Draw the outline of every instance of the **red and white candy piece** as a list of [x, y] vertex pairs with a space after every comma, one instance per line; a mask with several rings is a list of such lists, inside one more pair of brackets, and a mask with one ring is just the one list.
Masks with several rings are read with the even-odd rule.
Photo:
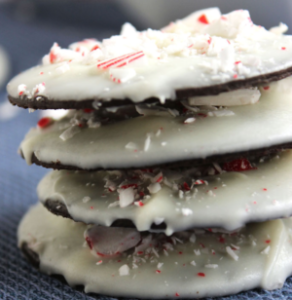
[[37, 124], [38, 128], [41, 128], [42, 129], [47, 127], [53, 123], [53, 119], [49, 117], [43, 117], [45, 118], [41, 118], [38, 122]]
[[143, 57], [145, 55], [143, 51], [139, 51], [133, 53], [122, 55], [112, 59], [106, 60], [102, 62], [97, 65], [97, 68], [100, 69], [106, 70], [112, 67], [119, 68], [120, 68], [127, 65], [136, 60]]
[[252, 166], [250, 162], [246, 158], [242, 158], [240, 159], [234, 160], [230, 162], [228, 162], [224, 164], [222, 169], [228, 172], [237, 172], [253, 170], [257, 169], [257, 168]]
[[132, 68], [113, 68], [112, 70], [111, 68], [109, 75], [110, 75], [110, 79], [116, 83], [124, 83], [128, 81], [136, 76], [136, 71]]
[[95, 225], [87, 230], [85, 233], [85, 239], [90, 249], [92, 254], [99, 257], [110, 257], [118, 255], [138, 245], [141, 240], [141, 235], [137, 230], [130, 228], [124, 228], [106, 227]]
[[26, 89], [26, 85], [24, 84], [20, 84], [18, 87], [18, 95], [21, 96], [25, 93]]

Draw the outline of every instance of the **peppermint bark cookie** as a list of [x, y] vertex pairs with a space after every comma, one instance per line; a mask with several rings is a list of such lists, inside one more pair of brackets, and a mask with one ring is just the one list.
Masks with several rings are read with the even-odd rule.
[[270, 31], [254, 24], [247, 11], [239, 10], [223, 16], [217, 8], [197, 12], [160, 30], [147, 30], [139, 33], [131, 24], [124, 24], [121, 35], [112, 37], [101, 42], [94, 40], [85, 40], [71, 45], [68, 49], [64, 49], [55, 44], [48, 55], [44, 56], [42, 64], [18, 75], [8, 84], [8, 92], [11, 103], [27, 108], [44, 109], [51, 108], [56, 109], [60, 108], [71, 109], [104, 107], [146, 102], [151, 103], [155, 102], [166, 103], [195, 96], [216, 95], [223, 92], [259, 86], [290, 76], [292, 72], [292, 37], [281, 35], [287, 28], [283, 25]]
[[[94, 112], [69, 116], [59, 121], [50, 123], [31, 129], [20, 146], [20, 150], [29, 165], [33, 162], [43, 166], [59, 169], [65, 168], [90, 170], [105, 169], [120, 169], [141, 168], [157, 166], [194, 166], [208, 162], [217, 162], [238, 157], [262, 154], [267, 150], [291, 147], [292, 137], [292, 113], [291, 104], [292, 90], [290, 90], [291, 78], [273, 84], [266, 90], [262, 89], [258, 102], [254, 104], [220, 108], [212, 106], [192, 106], [188, 105], [184, 113], [171, 109], [136, 109], [144, 115], [106, 124], [94, 119]], [[214, 100], [209, 98], [209, 103]]]
[[105, 226], [134, 226], [140, 231], [148, 231], [152, 229], [164, 230], [168, 236], [174, 232], [203, 227], [216, 227], [234, 230], [250, 222], [257, 222], [284, 217], [292, 215], [292, 191], [290, 186], [292, 163], [292, 151], [287, 151], [266, 161], [262, 161], [256, 164], [250, 164], [246, 159], [223, 165], [222, 168], [218, 165], [208, 168], [209, 176], [203, 175], [198, 168], [188, 169], [180, 172], [171, 170], [163, 169], [152, 170], [148, 169], [124, 172], [118, 171], [104, 171], [88, 173], [80, 172], [56, 171], [50, 173], [44, 177], [37, 188], [39, 199], [48, 209], [56, 214], [89, 224], [99, 224]]
[[18, 233], [19, 245], [39, 266], [40, 270], [45, 273], [63, 275], [70, 286], [83, 285], [86, 292], [90, 292], [118, 297], [157, 298], [200, 298], [210, 296], [221, 296], [259, 287], [270, 289], [280, 288], [291, 273], [292, 267], [292, 258], [291, 238], [288, 233], [291, 228], [291, 219], [272, 221], [249, 225], [237, 232], [230, 233], [226, 232], [211, 233], [203, 230], [179, 232], [169, 237], [159, 234], [142, 234], [132, 229], [93, 227], [80, 223], [54, 216], [39, 204], [30, 210], [21, 222]]

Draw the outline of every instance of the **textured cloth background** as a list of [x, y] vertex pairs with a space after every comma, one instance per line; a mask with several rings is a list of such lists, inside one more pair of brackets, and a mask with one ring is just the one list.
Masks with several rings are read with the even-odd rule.
[[[21, 108], [15, 111], [15, 116], [7, 120], [1, 119], [1, 114], [4, 110], [3, 104], [6, 100], [6, 95], [3, 87], [0, 93], [0, 299], [38, 300], [59, 299], [114, 299], [107, 297], [89, 296], [73, 289], [58, 280], [38, 272], [25, 261], [17, 247], [16, 236], [18, 223], [29, 206], [37, 202], [35, 189], [40, 178], [48, 171], [40, 167], [34, 166], [28, 167], [16, 152], [19, 144], [30, 127], [35, 126], [39, 117], [38, 111], [31, 114]], [[15, 74], [37, 63], [43, 54], [47, 52], [54, 41], [58, 41], [63, 46], [80, 39], [93, 36], [100, 38], [116, 31], [114, 25], [108, 29], [97, 30], [92, 27], [90, 31], [82, 30], [82, 26], [77, 30], [71, 30], [61, 24], [61, 20], [67, 10], [73, 8], [64, 6], [58, 9], [59, 14], [54, 23], [55, 27], [46, 26], [47, 19], [44, 13], [49, 11], [48, 1], [43, 1], [44, 6], [39, 15], [43, 19], [36, 19], [33, 24], [19, 21], [19, 11], [13, 11], [13, 6], [0, 7], [0, 45], [4, 46], [10, 55], [12, 66], [11, 74]], [[244, 293], [234, 296], [219, 298], [232, 300], [239, 299], [268, 300], [277, 299], [292, 299], [292, 277], [286, 283], [283, 289], [271, 292], [259, 290]], [[117, 25], [121, 24], [124, 18], [128, 20], [111, 5], [110, 10]], [[104, 11], [100, 10], [90, 17], [95, 18], [97, 13], [99, 18], [103, 16]], [[29, 5], [21, 8], [31, 11], [30, 3], [26, 1]], [[70, 24], [76, 21], [75, 16]]]

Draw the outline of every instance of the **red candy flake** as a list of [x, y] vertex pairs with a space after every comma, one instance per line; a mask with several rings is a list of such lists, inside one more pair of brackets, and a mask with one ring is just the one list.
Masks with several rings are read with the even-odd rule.
[[159, 183], [163, 180], [163, 176], [161, 176], [155, 181], [158, 183]]
[[57, 56], [52, 50], [49, 55], [50, 63], [54, 64], [53, 63], [57, 60]]
[[97, 68], [105, 70], [110, 68], [111, 67], [115, 67], [119, 68], [124, 66], [138, 59], [143, 57], [145, 55], [143, 51], [139, 51], [130, 54], [126, 54], [112, 59], [108, 60], [102, 62], [97, 65]]
[[99, 46], [97, 45], [93, 47], [90, 51], [93, 51], [99, 49]]
[[139, 194], [141, 197], [144, 197], [145, 195], [143, 191], [140, 191]]
[[282, 47], [281, 50], [286, 50], [286, 47]]
[[238, 77], [237, 73], [236, 75], [235, 73], [233, 76], [234, 79], [237, 79]]
[[156, 273], [159, 274], [162, 272], [160, 270], [156, 270]]
[[270, 244], [271, 240], [269, 239], [265, 241], [266, 244]]
[[212, 41], [212, 37], [210, 37], [207, 42], [208, 42], [209, 46], [210, 45]]
[[50, 125], [53, 121], [52, 119], [48, 117], [43, 117], [45, 118], [40, 119], [37, 124], [39, 128], [44, 128]]
[[177, 293], [174, 295], [177, 297], [181, 296]]
[[205, 248], [205, 245], [203, 243], [199, 243], [199, 245], [203, 248]]
[[124, 189], [130, 188], [131, 187], [136, 188], [139, 186], [136, 184], [129, 184], [127, 185], [122, 185], [121, 188]]
[[205, 277], [205, 273], [201, 272], [199, 272], [198, 274], [197, 272], [197, 276], [201, 277]]
[[219, 238], [219, 242], [221, 243], [225, 243], [225, 237], [224, 239], [221, 235]]
[[94, 209], [94, 207], [92, 206], [90, 206], [90, 209]]
[[228, 19], [224, 16], [221, 16], [221, 20], [227, 21], [226, 20]]
[[144, 203], [142, 201], [138, 201], [137, 203], [139, 207], [145, 206], [144, 205]]
[[201, 116], [205, 118], [206, 116], [207, 118], [207, 115], [202, 113], [198, 113], [198, 116]]
[[240, 61], [236, 61], [235, 64], [236, 65], [240, 64], [242, 62]]
[[190, 191], [191, 190], [189, 186], [185, 181], [183, 184], [183, 186], [186, 191]]
[[268, 86], [264, 86], [263, 89], [265, 90], [269, 90], [271, 88]]
[[20, 91], [19, 94], [19, 96], [23, 95], [24, 91]]
[[88, 245], [91, 250], [93, 249], [93, 244], [89, 237], [86, 237], [85, 239]]
[[138, 255], [142, 255], [143, 253], [143, 251], [138, 251], [137, 253]]
[[38, 74], [42, 75], [45, 73], [43, 72], [41, 72]]
[[263, 191], [267, 191], [267, 189], [265, 188], [263, 188]]
[[84, 109], [82, 110], [86, 113], [90, 113], [94, 111], [93, 109]]
[[181, 251], [179, 251], [178, 254], [181, 255], [184, 253]]
[[205, 24], [209, 24], [209, 22], [205, 14], [201, 15], [198, 19], [199, 22]]
[[241, 159], [233, 160], [233, 161], [225, 163], [223, 166], [223, 170], [230, 172], [234, 171], [237, 172], [253, 170], [258, 169], [254, 167], [253, 168], [249, 161], [245, 158], [243, 158]]

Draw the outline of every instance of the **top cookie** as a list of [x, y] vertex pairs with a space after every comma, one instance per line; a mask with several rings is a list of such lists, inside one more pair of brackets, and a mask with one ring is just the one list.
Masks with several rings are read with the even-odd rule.
[[167, 103], [174, 100], [203, 95], [213, 95], [232, 90], [257, 86], [292, 75], [292, 37], [282, 35], [288, 28], [283, 24], [269, 31], [260, 26], [254, 25], [250, 18], [248, 11], [240, 10], [222, 16], [218, 7], [199, 11], [160, 30], [149, 30], [138, 32], [131, 24], [124, 24], [121, 35], [112, 37], [101, 42], [94, 40], [86, 40], [70, 45], [69, 49], [62, 49], [55, 43], [49, 54], [43, 57], [42, 64], [16, 76], [7, 86], [10, 101], [14, 104], [27, 108], [43, 109], [52, 108], [93, 108], [122, 105], [130, 103], [153, 102]]

